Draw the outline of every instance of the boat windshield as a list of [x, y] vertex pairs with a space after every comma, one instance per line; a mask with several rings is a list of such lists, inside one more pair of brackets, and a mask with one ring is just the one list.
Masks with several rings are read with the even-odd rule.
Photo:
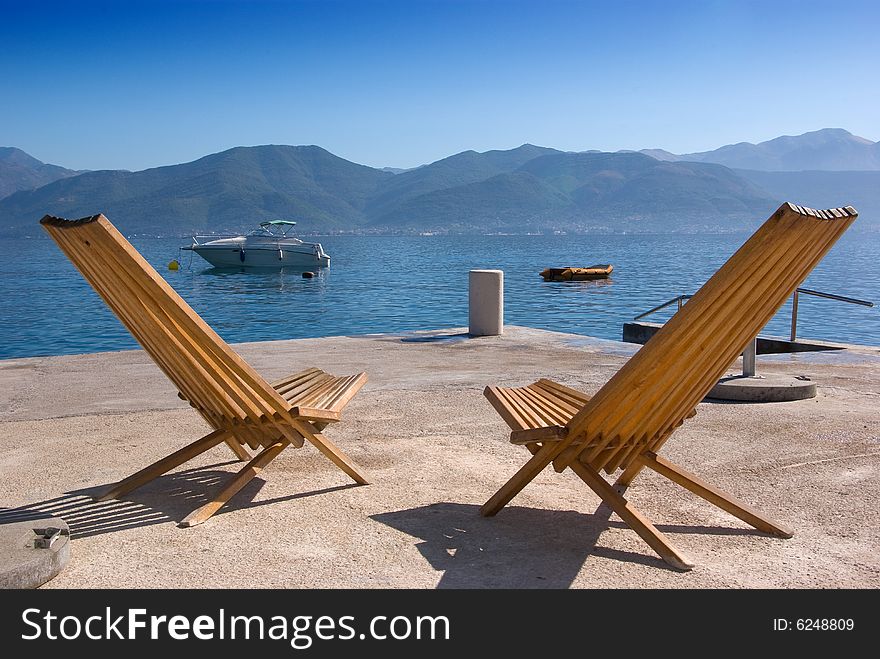
[[248, 234], [250, 236], [261, 236], [279, 238], [288, 237], [288, 235], [296, 224], [296, 222], [283, 220], [273, 220], [261, 222], [259, 228], [255, 229]]

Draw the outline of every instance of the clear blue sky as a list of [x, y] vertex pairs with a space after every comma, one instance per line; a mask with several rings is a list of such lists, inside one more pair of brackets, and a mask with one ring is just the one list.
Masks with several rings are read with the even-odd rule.
[[527, 142], [566, 150], [662, 148], [678, 153], [706, 150], [741, 141], [755, 142], [827, 127], [840, 127], [872, 140], [880, 140], [880, 2], [841, 0], [647, 0], [565, 1], [465, 0], [388, 2], [167, 0], [111, 2], [0, 1], [0, 146], [17, 146], [43, 161], [77, 169], [137, 169], [188, 161], [238, 145], [317, 144], [342, 157], [371, 166], [413, 167], [465, 150], [508, 149]]

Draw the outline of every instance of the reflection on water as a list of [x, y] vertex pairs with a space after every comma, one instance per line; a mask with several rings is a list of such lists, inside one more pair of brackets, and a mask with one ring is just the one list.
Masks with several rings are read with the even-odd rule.
[[[321, 268], [314, 270], [307, 270], [284, 266], [280, 268], [268, 268], [248, 269], [241, 267], [228, 268], [208, 267], [203, 269], [191, 268], [183, 271], [195, 276], [190, 281], [191, 290], [196, 291], [201, 289], [226, 290], [230, 292], [245, 292], [266, 289], [282, 291], [295, 285], [305, 279], [316, 281], [324, 280], [329, 272], [328, 268]], [[304, 277], [305, 272], [309, 273], [311, 277]]]
[[548, 294], [590, 294], [597, 288], [614, 285], [614, 280], [610, 277], [606, 279], [575, 281], [549, 282], [545, 282]]
[[[468, 322], [468, 272], [472, 269], [502, 269], [505, 281], [505, 323], [619, 340], [624, 322], [672, 297], [693, 292], [748, 238], [747, 234], [699, 235], [493, 236], [425, 236], [413, 237], [333, 236], [320, 239], [333, 258], [331, 269], [314, 269], [315, 278], [303, 278], [301, 269], [216, 269], [195, 256], [180, 258], [181, 270], [167, 270], [168, 261], [179, 256], [180, 239], [132, 239], [133, 243], [198, 313], [228, 341], [233, 342], [466, 327]], [[80, 353], [137, 347], [135, 342], [50, 240], [14, 240], [6, 242], [7, 258], [0, 260], [0, 281], [4, 312], [0, 318], [0, 357]], [[805, 287], [880, 302], [880, 275], [876, 263], [880, 234], [846, 233], [805, 282]], [[798, 328], [799, 337], [880, 345], [878, 310], [801, 295]], [[575, 282], [545, 282], [539, 274], [546, 267], [585, 266], [596, 262], [615, 265], [610, 279]], [[770, 324], [765, 333], [786, 336], [789, 330], [791, 306], [788, 302]], [[674, 311], [672, 307], [647, 319], [662, 322]]]

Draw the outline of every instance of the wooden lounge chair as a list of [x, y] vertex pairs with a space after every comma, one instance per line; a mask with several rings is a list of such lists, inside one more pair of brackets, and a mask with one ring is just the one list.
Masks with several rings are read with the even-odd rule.
[[[178, 389], [180, 397], [188, 402], [214, 430], [209, 434], [114, 485], [100, 500], [120, 497], [224, 441], [245, 465], [212, 500], [185, 517], [180, 526], [192, 526], [206, 521], [287, 446], [301, 447], [307, 439], [356, 482], [365, 485], [367, 480], [341, 450], [321, 433], [328, 424], [337, 422], [344, 407], [367, 381], [365, 372], [339, 378], [316, 368], [306, 369], [270, 385], [197, 315], [102, 214], [71, 221], [47, 215], [40, 223], [115, 314]], [[244, 446], [260, 451], [253, 458]]]
[[[494, 515], [551, 462], [558, 473], [570, 467], [588, 486], [669, 564], [684, 571], [694, 566], [680, 551], [621, 495], [644, 466], [650, 468], [760, 530], [781, 537], [792, 537], [790, 531], [656, 454], [674, 431], [681, 425], [749, 343], [856, 218], [858, 213], [851, 207], [819, 211], [785, 203], [764, 224], [638, 352], [592, 397], [544, 378], [521, 388], [487, 387], [484, 394], [511, 429], [510, 442], [524, 445], [533, 456], [480, 510], [484, 516]], [[623, 470], [613, 485], [599, 473], [613, 474], [617, 469]]]

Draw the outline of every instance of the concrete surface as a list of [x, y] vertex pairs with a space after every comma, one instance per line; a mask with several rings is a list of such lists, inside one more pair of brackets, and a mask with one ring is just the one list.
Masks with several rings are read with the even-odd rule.
[[338, 374], [367, 370], [370, 380], [327, 434], [371, 476], [371, 485], [356, 487], [312, 446], [286, 451], [209, 522], [186, 530], [175, 525], [203, 501], [238, 464], [223, 445], [118, 501], [95, 503], [89, 495], [199, 437], [206, 430], [197, 415], [177, 399], [173, 387], [141, 351], [0, 361], [0, 523], [51, 514], [65, 518], [71, 530], [71, 561], [45, 588], [150, 587], [409, 588], [880, 588], [880, 411], [880, 351], [875, 349], [769, 356], [759, 360], [759, 372], [810, 376], [819, 388], [816, 399], [766, 405], [707, 403], [665, 445], [663, 455], [795, 530], [787, 541], [762, 534], [648, 470], [631, 485], [626, 497], [697, 564], [691, 573], [671, 570], [573, 475], [546, 470], [495, 518], [480, 518], [478, 507], [526, 461], [527, 450], [509, 443], [507, 428], [481, 394], [485, 384], [520, 385], [543, 376], [594, 393], [639, 346], [509, 326], [501, 337], [468, 338], [464, 328], [397, 336], [381, 335], [241, 344], [235, 348], [270, 380], [312, 364]]

